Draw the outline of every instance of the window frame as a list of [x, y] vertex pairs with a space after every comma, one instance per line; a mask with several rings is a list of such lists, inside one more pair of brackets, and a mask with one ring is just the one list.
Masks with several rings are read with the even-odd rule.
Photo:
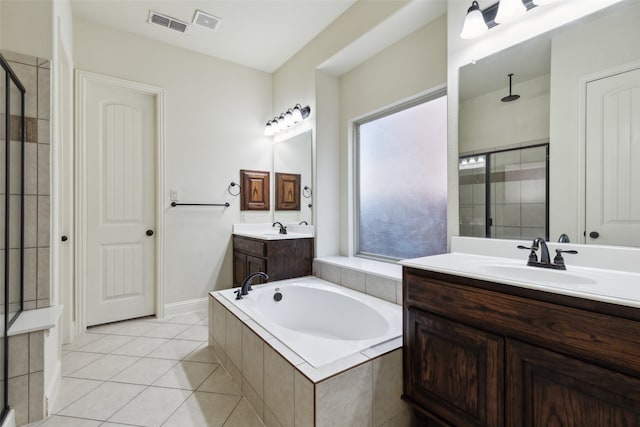
[[[404, 258], [394, 257], [364, 252], [361, 251], [360, 244], [360, 138], [360, 126], [408, 109], [434, 100], [448, 95], [446, 86], [439, 87], [417, 97], [389, 106], [370, 114], [368, 114], [352, 122], [353, 146], [353, 189], [353, 211], [352, 215], [353, 227], [352, 240], [353, 256], [363, 258], [385, 262], [396, 262]], [[448, 98], [447, 100], [447, 109], [448, 107]]]

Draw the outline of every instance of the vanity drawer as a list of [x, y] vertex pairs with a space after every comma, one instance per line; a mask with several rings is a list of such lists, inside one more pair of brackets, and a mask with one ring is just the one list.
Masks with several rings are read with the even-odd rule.
[[[588, 358], [594, 361], [606, 360], [608, 365], [620, 371], [640, 375], [640, 354], [637, 350], [640, 346], [640, 322], [609, 315], [476, 287], [477, 280], [468, 279], [468, 284], [462, 283], [467, 279], [458, 277], [452, 278], [452, 282], [429, 276], [429, 272], [405, 268], [404, 283], [406, 295], [406, 304], [498, 334], [534, 343], [552, 350]], [[508, 291], [510, 287], [504, 284], [504, 289]]]
[[267, 254], [267, 247], [266, 242], [242, 237], [234, 236], [233, 241], [233, 247], [234, 251], [239, 251], [247, 254], [256, 256], [261, 257], [265, 257]]

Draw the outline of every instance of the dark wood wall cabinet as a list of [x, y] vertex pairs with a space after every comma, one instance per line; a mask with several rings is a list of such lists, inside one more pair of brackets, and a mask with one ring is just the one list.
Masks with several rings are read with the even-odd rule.
[[413, 406], [422, 426], [480, 426], [539, 427], [549, 426], [586, 427], [640, 426], [640, 309], [588, 300], [412, 268], [403, 267], [404, 307], [404, 399]]
[[[261, 271], [269, 274], [269, 281], [273, 281], [306, 276], [312, 274], [314, 238], [290, 239], [266, 240], [234, 235], [233, 240], [233, 264], [234, 272], [233, 276], [234, 286], [240, 286], [246, 277], [250, 274]], [[256, 280], [254, 283], [261, 283]]]

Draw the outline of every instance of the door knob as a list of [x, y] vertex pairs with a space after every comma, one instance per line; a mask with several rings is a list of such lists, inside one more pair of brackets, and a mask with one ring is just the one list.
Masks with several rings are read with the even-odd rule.
[[63, 235], [62, 237], [61, 235], [61, 240], [62, 242], [66, 242], [68, 239], [69, 238], [65, 235]]
[[589, 237], [593, 239], [597, 239], [599, 237], [599, 233], [597, 231], [593, 231], [589, 233]]
[[148, 236], [152, 236], [154, 233], [154, 231], [150, 229], [146, 231], [146, 235]]

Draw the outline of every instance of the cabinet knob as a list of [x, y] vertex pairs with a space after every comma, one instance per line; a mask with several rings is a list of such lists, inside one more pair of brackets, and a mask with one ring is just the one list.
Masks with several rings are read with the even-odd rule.
[[63, 235], [62, 237], [61, 235], [61, 240], [62, 242], [66, 242], [68, 239], [69, 238], [65, 235]]
[[589, 237], [593, 239], [597, 239], [599, 237], [599, 233], [597, 231], [593, 231], [589, 233]]
[[154, 231], [150, 229], [146, 231], [146, 235], [148, 236], [152, 236], [154, 233]]

